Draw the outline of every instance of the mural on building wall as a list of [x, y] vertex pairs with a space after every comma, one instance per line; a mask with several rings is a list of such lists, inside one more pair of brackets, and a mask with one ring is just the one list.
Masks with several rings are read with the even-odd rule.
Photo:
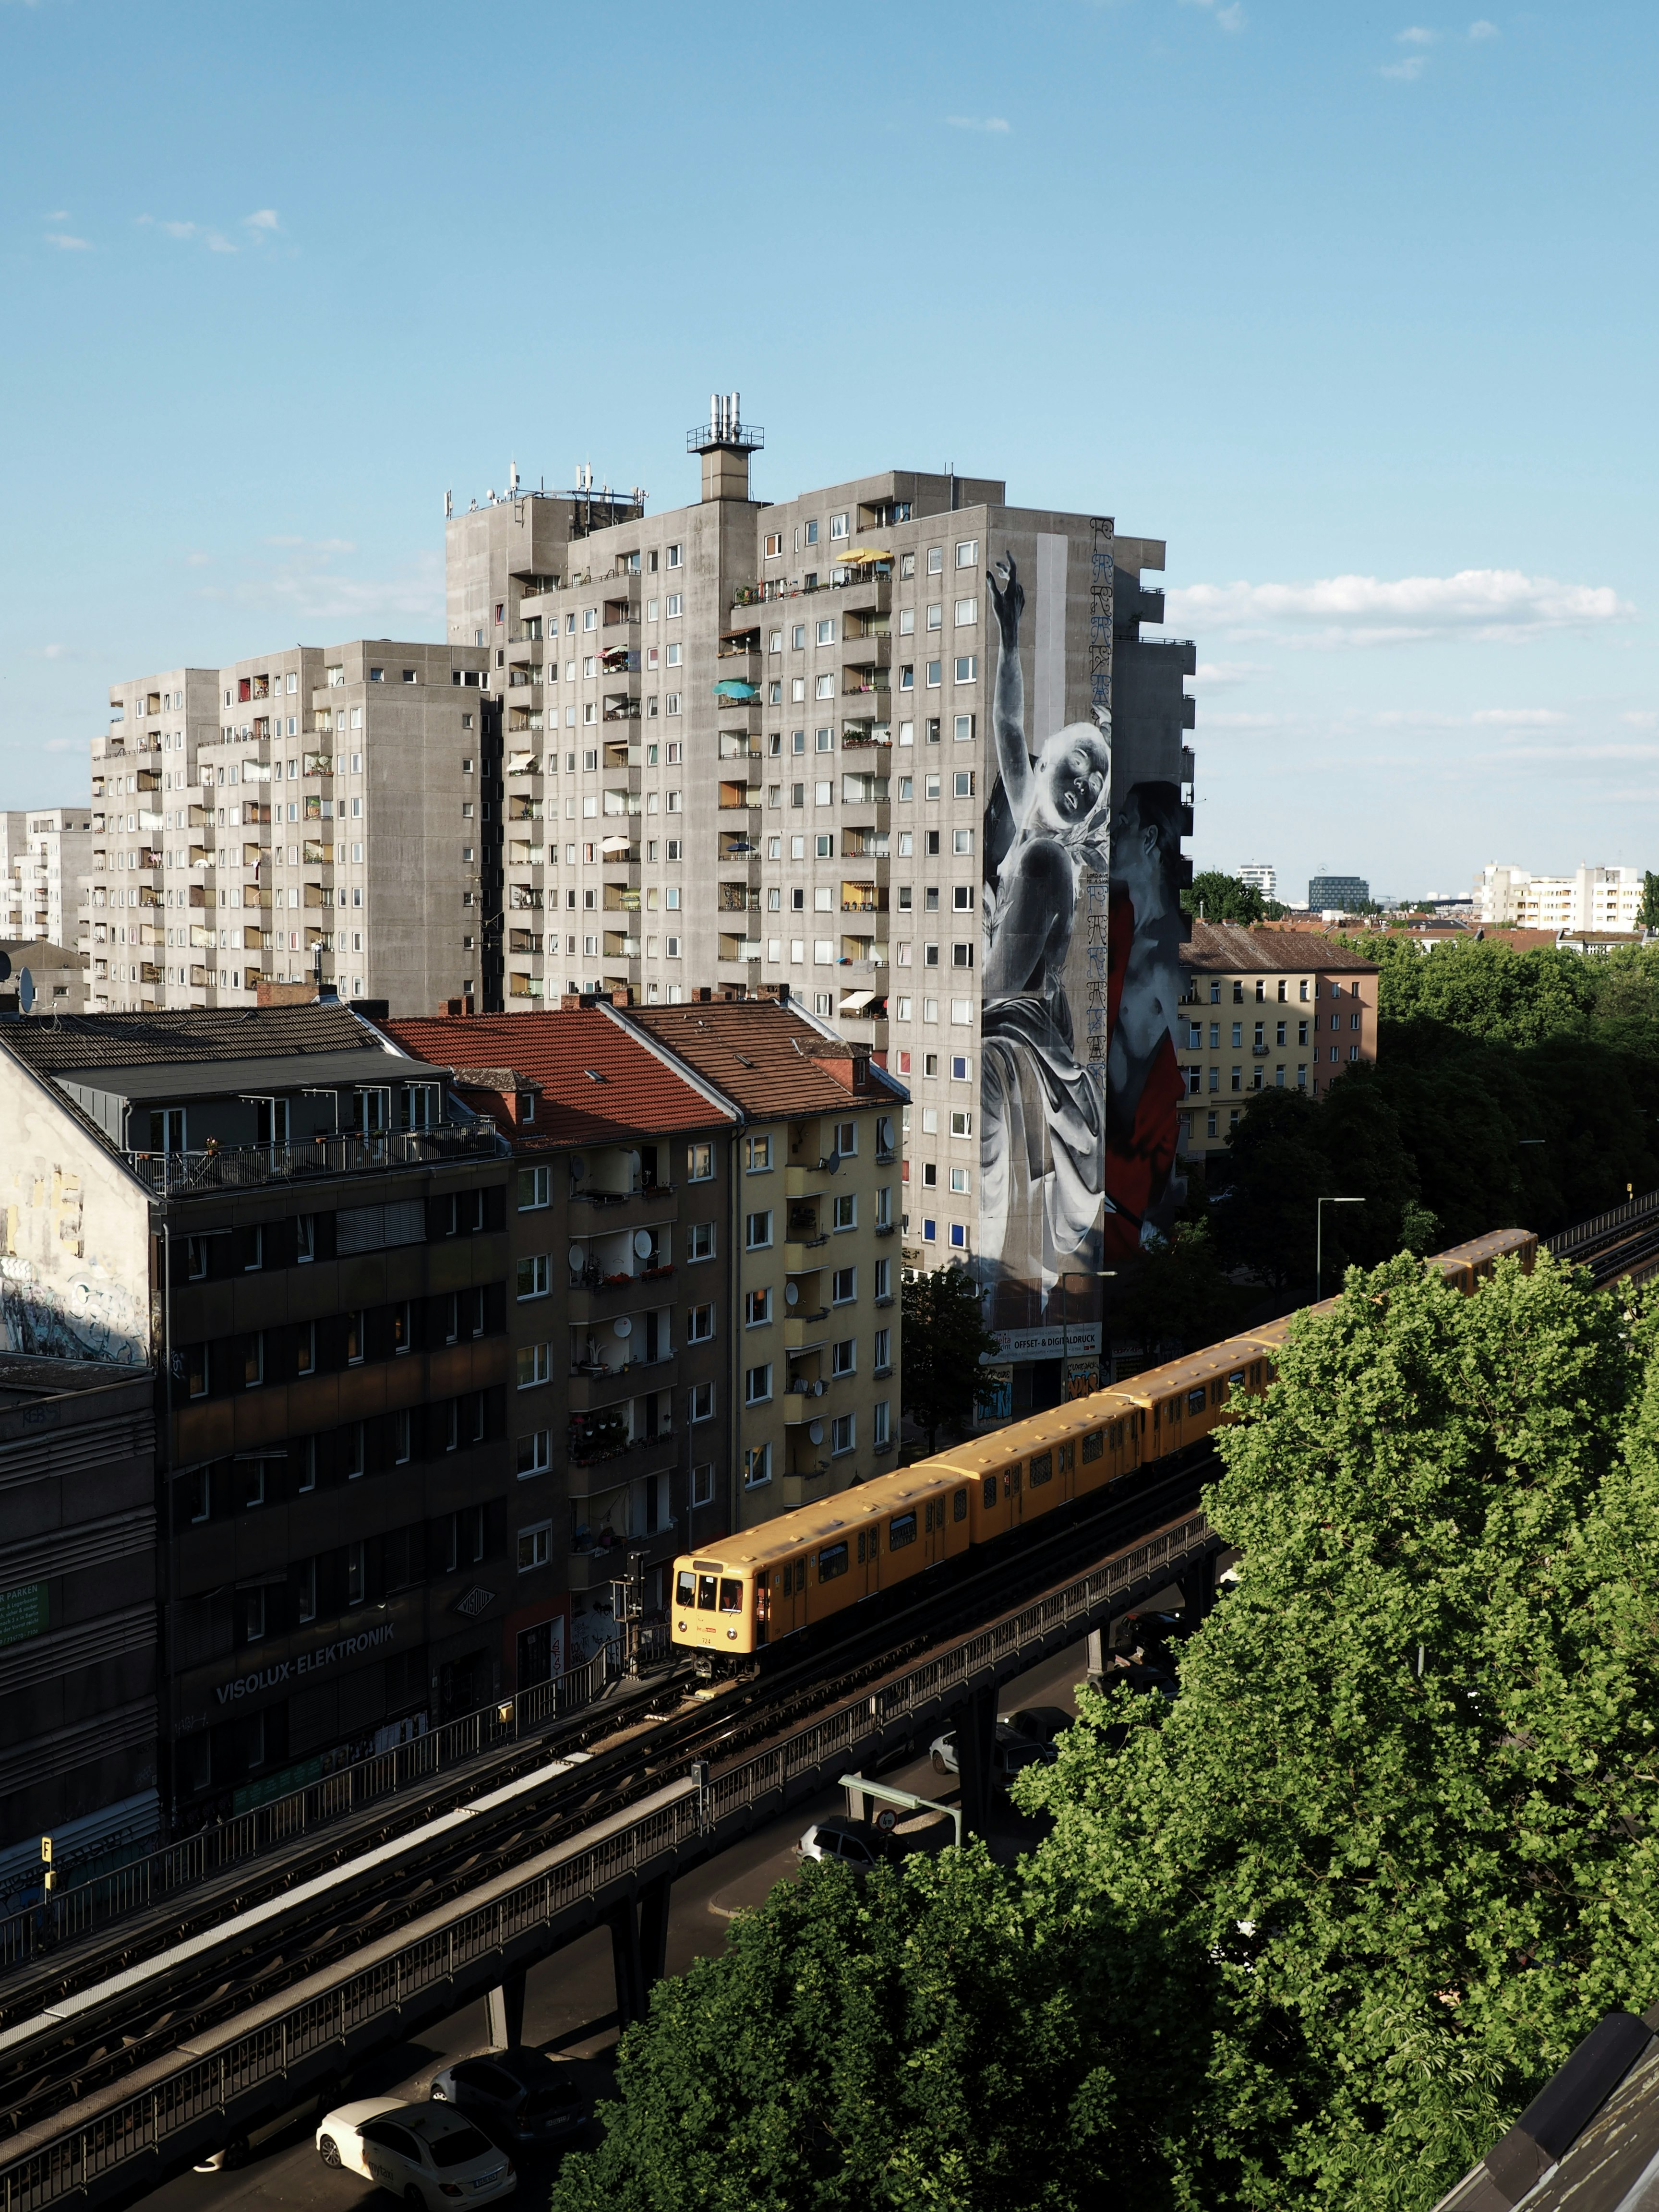
[[[114, 1162], [89, 1158], [75, 1164], [47, 1155], [36, 1133], [46, 1122], [14, 1097], [0, 1099], [0, 1349], [43, 1357], [139, 1365], [147, 1360], [149, 1343], [147, 1211], [143, 1199]], [[9, 1091], [21, 1079], [12, 1075], [4, 1086]]]
[[1028, 739], [1019, 641], [1026, 594], [1011, 554], [990, 574], [991, 599], [1000, 635], [993, 713], [997, 775], [983, 813], [980, 1264], [993, 1328], [1019, 1328], [1041, 1320], [1046, 1297], [1063, 1273], [1090, 1271], [1100, 1263], [1105, 1194], [1107, 1111], [1108, 848], [1111, 774], [1109, 715], [1036, 733], [1035, 753]]
[[1177, 1171], [1178, 1104], [1185, 1091], [1173, 1036], [1182, 991], [1181, 953], [1184, 938], [1179, 892], [1186, 876], [1180, 846], [1183, 814], [1177, 785], [1150, 779], [1131, 785], [1113, 814], [1109, 924], [1109, 1006], [1108, 1109], [1103, 1179], [1107, 1205], [1102, 1239], [1105, 1266], [1133, 1257], [1147, 1237], [1165, 1230], [1186, 1193]]

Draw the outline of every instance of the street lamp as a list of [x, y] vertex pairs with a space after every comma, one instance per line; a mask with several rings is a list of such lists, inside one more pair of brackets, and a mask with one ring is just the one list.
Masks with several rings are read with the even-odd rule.
[[1356, 1205], [1366, 1202], [1363, 1197], [1320, 1197], [1316, 1201], [1316, 1304], [1319, 1302], [1322, 1293], [1322, 1206], [1327, 1204], [1345, 1204]]

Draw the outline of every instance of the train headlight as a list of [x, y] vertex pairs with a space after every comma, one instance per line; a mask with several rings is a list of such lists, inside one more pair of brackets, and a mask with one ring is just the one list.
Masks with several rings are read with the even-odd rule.
[[682, 1621], [677, 1624], [676, 1632], [681, 1634], [686, 1633], [686, 1622]]
[[728, 1640], [738, 1640], [738, 1630], [732, 1628], [726, 1632]]

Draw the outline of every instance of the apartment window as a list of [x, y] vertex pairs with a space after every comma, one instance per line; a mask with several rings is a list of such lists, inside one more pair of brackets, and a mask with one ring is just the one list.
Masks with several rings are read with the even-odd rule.
[[834, 1270], [832, 1279], [832, 1304], [846, 1304], [856, 1298], [856, 1281], [857, 1271], [855, 1266]]
[[516, 1356], [517, 1388], [521, 1390], [548, 1382], [550, 1373], [550, 1344], [543, 1342], [519, 1347]]
[[550, 1168], [544, 1164], [519, 1170], [519, 1211], [536, 1210], [548, 1206], [550, 1202]]
[[520, 1302], [548, 1296], [550, 1288], [549, 1270], [549, 1255], [543, 1254], [519, 1259], [516, 1271], [516, 1297]]
[[714, 1492], [714, 1467], [712, 1462], [695, 1465], [691, 1471], [691, 1503], [694, 1507], [704, 1506], [712, 1502]]
[[958, 570], [973, 567], [976, 564], [979, 555], [978, 540], [957, 541], [955, 550], [956, 566]]
[[753, 1327], [769, 1323], [772, 1317], [770, 1287], [746, 1292], [744, 1303], [745, 1326]]
[[691, 1422], [696, 1423], [713, 1419], [715, 1408], [714, 1387], [712, 1382], [693, 1384], [689, 1395], [689, 1416]]
[[714, 1337], [715, 1322], [714, 1307], [712, 1303], [692, 1305], [688, 1311], [687, 1341], [694, 1344], [710, 1340]]
[[366, 1438], [365, 1424], [359, 1422], [349, 1425], [345, 1431], [345, 1472], [348, 1480], [362, 1479], [366, 1470]]
[[836, 1342], [832, 1346], [831, 1361], [831, 1374], [836, 1376], [850, 1375], [856, 1371], [856, 1338]]
[[757, 1487], [770, 1481], [772, 1472], [772, 1449], [770, 1443], [747, 1449], [744, 1457], [744, 1487]]
[[952, 945], [952, 966], [958, 969], [972, 969], [974, 963], [974, 949], [971, 941], [957, 941]]
[[832, 1425], [832, 1455], [844, 1454], [855, 1449], [855, 1414], [850, 1413], [836, 1417]]
[[346, 1313], [346, 1359], [348, 1364], [362, 1364], [366, 1355], [365, 1316], [362, 1310]]
[[[681, 568], [684, 562], [684, 546], [678, 543], [666, 546], [665, 556], [665, 564], [667, 569], [673, 570]], [[679, 611], [677, 594], [670, 598], [670, 613]]]
[[769, 1135], [750, 1136], [747, 1140], [747, 1166], [750, 1172], [769, 1170], [772, 1165], [771, 1151], [772, 1139]]
[[526, 1480], [547, 1470], [551, 1467], [550, 1431], [544, 1428], [517, 1438], [515, 1452], [515, 1469], [518, 1480]]
[[715, 1225], [712, 1223], [691, 1224], [688, 1229], [687, 1261], [693, 1262], [713, 1259], [715, 1255]]
[[833, 1200], [832, 1225], [836, 1231], [849, 1230], [857, 1227], [857, 1193], [837, 1195]]
[[953, 1193], [963, 1194], [969, 1192], [971, 1187], [969, 1172], [966, 1168], [952, 1167], [950, 1170], [950, 1188]]
[[971, 1114], [965, 1109], [951, 1109], [951, 1135], [957, 1137], [967, 1137], [972, 1133]]
[[298, 1328], [295, 1346], [295, 1373], [301, 1377], [316, 1372], [315, 1322], [305, 1322]]
[[746, 1405], [754, 1405], [769, 1401], [772, 1395], [772, 1366], [769, 1362], [749, 1368], [745, 1372], [744, 1394]]
[[939, 688], [942, 679], [941, 674], [942, 662], [938, 659], [927, 660], [925, 665], [925, 680], [927, 689]]
[[517, 1539], [517, 1569], [521, 1574], [547, 1565], [550, 1559], [551, 1534], [551, 1522], [542, 1522], [520, 1529]]
[[769, 1248], [773, 1243], [773, 1215], [770, 1209], [750, 1212], [746, 1216], [745, 1239], [746, 1249], [752, 1250]]

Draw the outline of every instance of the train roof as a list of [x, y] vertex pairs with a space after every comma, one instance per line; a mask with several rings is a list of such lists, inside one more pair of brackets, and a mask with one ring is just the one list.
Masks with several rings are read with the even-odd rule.
[[1115, 1387], [1117, 1394], [1144, 1406], [1196, 1386], [1237, 1370], [1243, 1359], [1256, 1355], [1247, 1346], [1241, 1353], [1240, 1340], [1212, 1346], [1121, 1380]]
[[930, 1460], [894, 1471], [807, 1506], [792, 1510], [770, 1522], [717, 1540], [699, 1555], [680, 1554], [703, 1571], [734, 1574], [769, 1565], [910, 1504], [930, 1498], [959, 1480], [961, 1475], [943, 1468], [940, 1460]]
[[1535, 1241], [1534, 1232], [1516, 1226], [1491, 1232], [1432, 1255], [1425, 1265], [1475, 1263], [1522, 1249]]

